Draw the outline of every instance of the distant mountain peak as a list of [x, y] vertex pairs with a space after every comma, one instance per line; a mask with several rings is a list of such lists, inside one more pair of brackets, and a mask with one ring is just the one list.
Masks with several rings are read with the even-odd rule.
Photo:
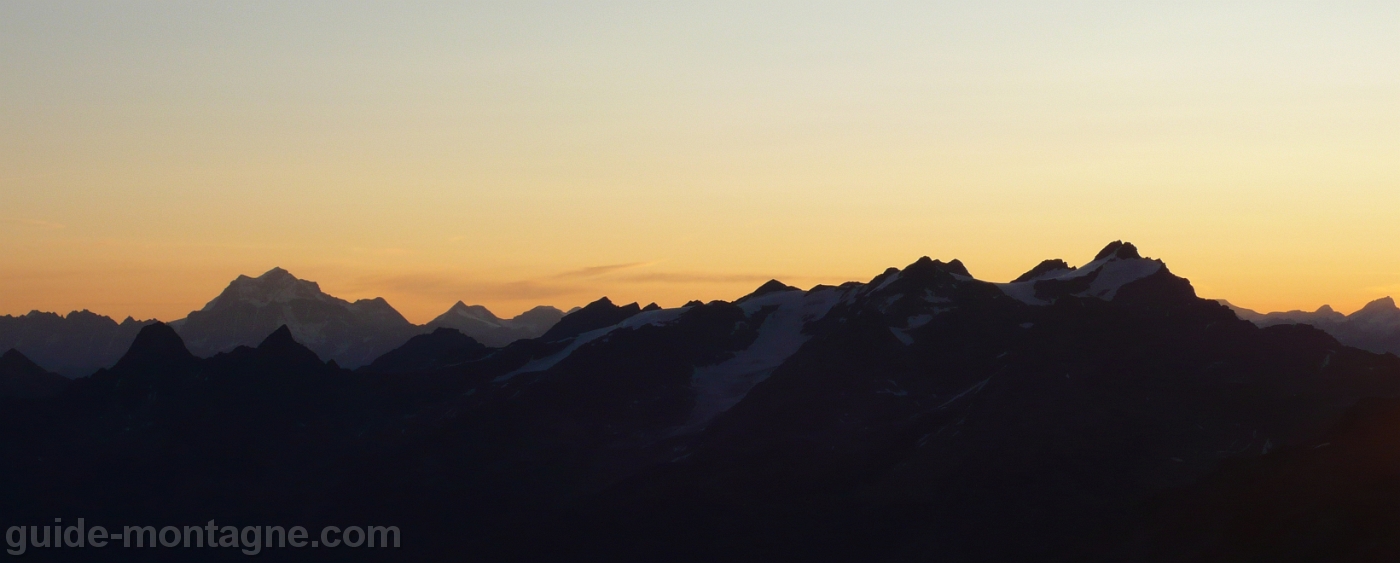
[[736, 301], [736, 303], [749, 299], [769, 294], [790, 291], [802, 291], [798, 288], [787, 285], [775, 279], [771, 279], [759, 287], [754, 291]]
[[1012, 281], [1014, 283], [1034, 280], [1048, 274], [1059, 272], [1071, 272], [1077, 269], [1061, 259], [1050, 259], [1045, 260]]
[[954, 259], [946, 263], [939, 260], [932, 259], [924, 255], [901, 271], [896, 271], [900, 274], [925, 274], [935, 271], [972, 278], [972, 276], [963, 263], [959, 259]]
[[451, 308], [428, 323], [425, 328], [452, 328], [474, 339], [482, 344], [493, 347], [502, 347], [517, 340], [540, 337], [564, 316], [563, 312], [551, 306], [538, 306], [509, 319], [500, 318], [486, 307], [481, 305], [468, 305], [462, 301], [457, 301]]
[[1372, 301], [1366, 304], [1361, 310], [1364, 311], [1389, 311], [1397, 309], [1397, 305], [1392, 297], [1387, 296]]
[[283, 268], [276, 267], [257, 277], [241, 275], [231, 282], [219, 296], [209, 302], [202, 310], [208, 311], [241, 303], [263, 306], [273, 303], [286, 303], [301, 299], [343, 303], [344, 301], [323, 293], [316, 282], [299, 279]]
[[1132, 244], [1119, 240], [1110, 243], [1095, 256], [1095, 261], [1107, 258], [1126, 259], [1143, 259], [1136, 247]]

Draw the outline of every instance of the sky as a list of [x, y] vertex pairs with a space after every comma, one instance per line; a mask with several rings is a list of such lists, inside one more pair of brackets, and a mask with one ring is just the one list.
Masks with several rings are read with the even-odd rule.
[[541, 303], [569, 308], [600, 298], [675, 306], [688, 300], [735, 299], [772, 277], [800, 286], [866, 279], [919, 258], [961, 259], [980, 280], [1007, 281], [1048, 257], [1082, 265], [1110, 240], [1126, 239], [1191, 281], [1200, 295], [1260, 310], [1314, 309], [1325, 303], [1347, 312], [1383, 295], [1400, 295], [1400, 2], [1274, 1], [684, 2], [181, 2], [0, 0], [0, 314], [85, 309], [112, 316], [174, 320], [207, 303], [233, 278], [282, 267], [347, 300], [383, 296], [413, 322], [426, 322], [460, 299], [509, 316]]

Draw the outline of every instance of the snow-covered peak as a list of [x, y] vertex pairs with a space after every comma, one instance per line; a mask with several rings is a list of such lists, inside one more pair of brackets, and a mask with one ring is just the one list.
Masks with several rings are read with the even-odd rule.
[[1008, 283], [996, 284], [1007, 295], [1030, 305], [1044, 305], [1053, 300], [1048, 289], [1055, 287], [1063, 288], [1064, 295], [1112, 300], [1123, 286], [1155, 274], [1164, 267], [1162, 261], [1143, 258], [1131, 243], [1115, 241], [1098, 253], [1093, 261], [1078, 268], [1060, 267], [1063, 261], [1046, 261], [1015, 281]]
[[274, 268], [255, 278], [241, 274], [217, 297], [206, 305], [202, 310], [207, 311], [237, 303], [249, 304], [260, 307], [273, 303], [287, 303], [297, 300], [312, 300], [348, 304], [348, 303], [323, 293], [316, 282], [298, 279], [289, 272], [281, 268]]

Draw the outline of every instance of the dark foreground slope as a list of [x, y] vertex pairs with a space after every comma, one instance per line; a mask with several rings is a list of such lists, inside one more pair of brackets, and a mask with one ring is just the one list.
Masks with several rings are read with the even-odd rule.
[[67, 377], [84, 377], [101, 368], [112, 366], [129, 347], [143, 327], [156, 321], [140, 321], [130, 318], [118, 322], [110, 318], [84, 310], [70, 312], [67, 316], [36, 311], [20, 316], [0, 316], [0, 350], [15, 349], [37, 364]]
[[[863, 282], [803, 291], [772, 282], [746, 298], [662, 310], [598, 302], [565, 318], [546, 336], [491, 349], [450, 331], [420, 338], [356, 373], [322, 362], [281, 329], [259, 346], [197, 360], [166, 326], [149, 327], [118, 366], [73, 384], [53, 399], [0, 404], [0, 518], [38, 524], [60, 517], [119, 524], [198, 525], [212, 518], [240, 525], [394, 525], [403, 529], [403, 550], [269, 550], [261, 558], [468, 561], [1111, 561], [1130, 559], [1196, 560], [1224, 552], [1235, 558], [1269, 554], [1227, 526], [1199, 519], [1205, 509], [1243, 519], [1274, 498], [1267, 481], [1235, 498], [1217, 494], [1232, 467], [1269, 467], [1328, 440], [1359, 400], [1400, 392], [1400, 359], [1344, 347], [1322, 331], [1300, 326], [1257, 328], [1217, 303], [1196, 298], [1188, 282], [1118, 242], [1078, 269], [1050, 260], [1008, 285], [979, 282], [959, 263], [924, 259]], [[1377, 472], [1362, 455], [1315, 462], [1301, 471]], [[1342, 534], [1313, 560], [1361, 560], [1351, 542], [1363, 536]], [[188, 552], [102, 552], [103, 558], [188, 560]]]

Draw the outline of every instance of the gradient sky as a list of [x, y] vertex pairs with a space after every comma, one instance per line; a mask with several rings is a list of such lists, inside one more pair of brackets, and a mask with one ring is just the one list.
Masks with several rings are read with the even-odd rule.
[[81, 2], [0, 0], [0, 314], [83, 309], [115, 316], [173, 320], [209, 301], [234, 277], [281, 266], [345, 299], [384, 296], [411, 320], [424, 323], [459, 299], [510, 315], [537, 304], [580, 305], [601, 296], [673, 306], [690, 299], [734, 299], [773, 276], [798, 286], [865, 279], [923, 256], [962, 259], [978, 278], [1005, 282], [1047, 257], [1083, 263], [1111, 239], [1127, 239], [1192, 281], [1200, 294], [1265, 311], [1331, 305], [1345, 312], [1400, 289], [1400, 2], [1317, 1], [639, 2]]

